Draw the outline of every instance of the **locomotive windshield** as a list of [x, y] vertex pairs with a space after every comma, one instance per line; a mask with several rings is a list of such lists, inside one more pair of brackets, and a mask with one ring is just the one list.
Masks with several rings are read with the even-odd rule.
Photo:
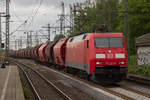
[[99, 38], [95, 38], [95, 47], [98, 48], [123, 48], [123, 38], [116, 38], [112, 37], [114, 38], [110, 37], [105, 38], [97, 37]]

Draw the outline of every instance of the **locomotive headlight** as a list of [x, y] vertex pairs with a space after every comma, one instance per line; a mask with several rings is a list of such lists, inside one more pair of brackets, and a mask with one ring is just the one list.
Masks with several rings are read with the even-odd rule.
[[116, 53], [115, 58], [125, 58], [125, 54], [117, 54]]
[[126, 62], [122, 61], [118, 63], [124, 65], [125, 63]]
[[99, 62], [96, 62], [96, 64], [99, 64]]
[[102, 64], [102, 62], [98, 61], [96, 62], [97, 66], [98, 64]]
[[105, 54], [96, 54], [96, 58], [106, 58]]

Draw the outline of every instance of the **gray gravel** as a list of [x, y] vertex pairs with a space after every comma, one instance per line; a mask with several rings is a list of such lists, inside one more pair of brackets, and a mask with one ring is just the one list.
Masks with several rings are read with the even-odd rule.
[[25, 71], [26, 71], [29, 76], [29, 77], [31, 80], [36, 89], [42, 100], [63, 100], [65, 99], [61, 97], [53, 88], [54, 87], [49, 86], [45, 81], [34, 72], [28, 68], [24, 67], [23, 67]]
[[140, 91], [144, 93], [150, 94], [150, 87], [146, 86], [143, 86], [139, 84], [128, 82], [124, 81], [119, 84], [121, 85], [126, 86], [126, 87]]
[[136, 100], [150, 100], [150, 98], [143, 96], [133, 92], [129, 91], [126, 90], [119, 87], [114, 87], [109, 89], [119, 93], [123, 94], [127, 96], [135, 99]]

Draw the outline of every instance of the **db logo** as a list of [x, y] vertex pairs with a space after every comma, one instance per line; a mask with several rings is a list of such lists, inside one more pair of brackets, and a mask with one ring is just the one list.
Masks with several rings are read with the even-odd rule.
[[108, 53], [107, 58], [113, 58], [113, 54], [109, 54]]

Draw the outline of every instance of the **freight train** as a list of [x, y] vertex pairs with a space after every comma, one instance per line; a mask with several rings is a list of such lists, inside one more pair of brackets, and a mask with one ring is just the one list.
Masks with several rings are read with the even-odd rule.
[[128, 58], [127, 47], [125, 38], [122, 33], [88, 33], [80, 35], [61, 39], [57, 41], [48, 42], [37, 46], [31, 49], [25, 49], [16, 51], [12, 51], [10, 54], [11, 57], [22, 58], [29, 58], [44, 63], [52, 64], [56, 65], [60, 69], [65, 69], [68, 73], [77, 74], [81, 74], [89, 79], [90, 79], [97, 82], [119, 82], [127, 77], [128, 69]]

